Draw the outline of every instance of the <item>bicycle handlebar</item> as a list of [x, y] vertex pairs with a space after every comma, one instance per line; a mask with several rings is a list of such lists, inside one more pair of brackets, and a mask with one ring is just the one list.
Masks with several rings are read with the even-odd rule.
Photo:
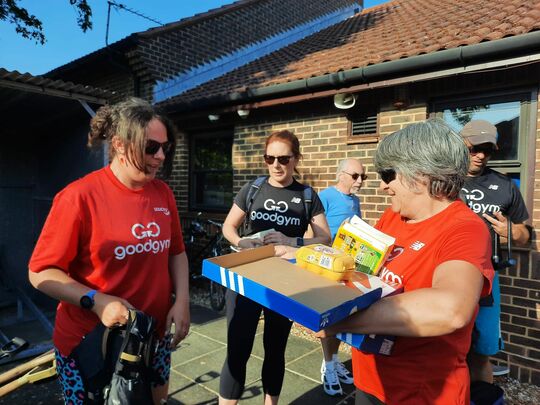
[[222, 228], [223, 227], [223, 223], [214, 221], [209, 219], [206, 220], [207, 223], [215, 226], [219, 228]]

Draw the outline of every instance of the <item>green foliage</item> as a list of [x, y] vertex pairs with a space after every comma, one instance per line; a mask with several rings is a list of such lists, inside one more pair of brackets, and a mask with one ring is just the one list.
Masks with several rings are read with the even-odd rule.
[[[25, 38], [33, 40], [37, 43], [44, 44], [46, 40], [43, 30], [42, 22], [35, 15], [31, 14], [24, 8], [18, 6], [17, 3], [21, 0], [0, 0], [0, 21], [5, 20], [14, 25], [16, 32]], [[89, 29], [92, 29], [92, 23], [91, 21], [92, 13], [91, 9], [86, 0], [69, 0], [70, 4], [76, 9], [77, 15], [77, 23], [84, 33]]]

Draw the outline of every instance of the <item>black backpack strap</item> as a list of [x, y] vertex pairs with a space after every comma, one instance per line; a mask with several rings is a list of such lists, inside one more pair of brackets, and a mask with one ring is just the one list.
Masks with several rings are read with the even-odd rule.
[[312, 216], [311, 214], [313, 193], [313, 188], [309, 186], [305, 186], [304, 189], [303, 193], [304, 205], [304, 209], [307, 223], [309, 226]]
[[246, 217], [244, 221], [243, 232], [243, 237], [248, 229], [251, 221], [250, 216], [251, 209], [254, 201], [260, 191], [261, 187], [267, 180], [268, 176], [260, 176], [254, 180], [251, 184], [247, 194], [245, 204], [246, 202]]

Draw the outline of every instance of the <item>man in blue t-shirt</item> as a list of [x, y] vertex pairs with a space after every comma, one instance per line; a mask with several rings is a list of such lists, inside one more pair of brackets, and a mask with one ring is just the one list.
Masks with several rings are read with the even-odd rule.
[[327, 220], [331, 231], [332, 239], [335, 237], [339, 227], [344, 220], [354, 215], [361, 216], [360, 204], [358, 196], [356, 195], [362, 186], [363, 182], [366, 178], [364, 167], [357, 159], [347, 159], [341, 161], [338, 166], [336, 181], [335, 185], [323, 190], [319, 194], [320, 198], [325, 210]]
[[[361, 162], [355, 159], [346, 159], [339, 163], [337, 171], [336, 184], [320, 192], [319, 197], [324, 207], [333, 240], [342, 222], [354, 215], [361, 216], [359, 198], [355, 195], [360, 189], [363, 182], [366, 178], [365, 170]], [[324, 358], [321, 370], [321, 378], [325, 392], [329, 395], [341, 395], [343, 392], [340, 383], [349, 384], [353, 384], [353, 379], [351, 374], [338, 359], [338, 352], [340, 341], [334, 337], [322, 339], [322, 345]]]
[[[524, 245], [529, 241], [530, 233], [525, 223], [529, 216], [524, 202], [519, 190], [511, 178], [486, 167], [491, 156], [497, 148], [497, 130], [495, 126], [485, 120], [472, 120], [462, 128], [461, 134], [469, 150], [470, 158], [468, 173], [465, 183], [460, 193], [460, 198], [476, 213], [486, 222], [498, 251], [500, 251], [500, 241], [505, 241], [508, 234], [508, 221], [511, 221], [511, 240], [517, 245]], [[489, 302], [481, 301], [479, 312], [476, 319], [474, 337], [468, 357], [468, 361], [471, 377], [471, 382], [482, 381], [493, 383], [493, 368], [488, 357], [495, 355], [503, 346], [500, 329], [500, 290], [498, 273], [496, 272], [492, 287], [492, 298]], [[493, 263], [495, 270], [499, 270], [498, 261], [495, 257]], [[505, 372], [502, 370], [495, 374], [499, 375]]]

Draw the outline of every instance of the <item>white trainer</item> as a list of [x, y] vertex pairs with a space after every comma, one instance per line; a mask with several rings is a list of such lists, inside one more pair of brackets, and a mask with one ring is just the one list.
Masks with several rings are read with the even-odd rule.
[[339, 362], [335, 362], [335, 367], [339, 380], [341, 383], [349, 385], [354, 383], [354, 380], [351, 372], [345, 367], [343, 363]]
[[[338, 378], [340, 382], [341, 383], [349, 385], [354, 383], [354, 380], [352, 374], [344, 365], [344, 364], [338, 361], [334, 361], [334, 366], [338, 376]], [[323, 359], [321, 367], [321, 379], [324, 372], [325, 374], [326, 366], [325, 362]]]
[[343, 393], [342, 387], [341, 387], [337, 372], [336, 370], [325, 370], [321, 377], [321, 382], [322, 380], [324, 390], [326, 394], [331, 396], [342, 395]]
[[510, 371], [508, 367], [503, 365], [493, 365], [492, 368], [492, 372], [493, 376], [500, 376], [504, 375], [509, 374]]

